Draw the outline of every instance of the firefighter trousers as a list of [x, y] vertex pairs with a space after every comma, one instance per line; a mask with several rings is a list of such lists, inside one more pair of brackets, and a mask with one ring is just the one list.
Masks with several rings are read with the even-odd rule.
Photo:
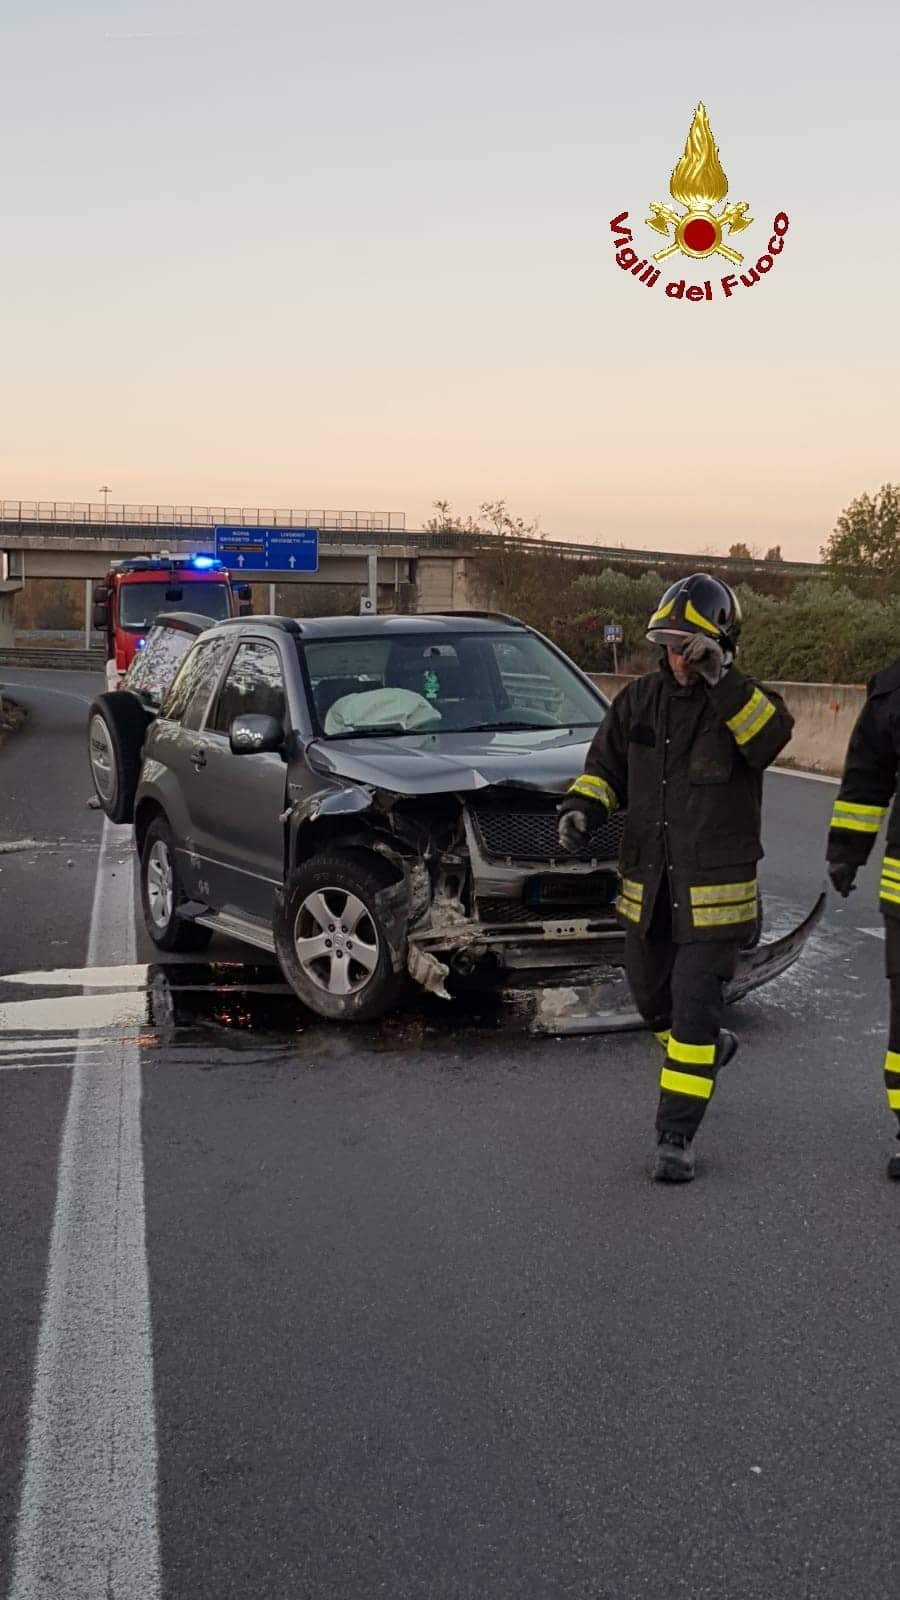
[[668, 885], [662, 884], [646, 934], [626, 932], [625, 969], [639, 1012], [667, 1050], [660, 1081], [660, 1095], [656, 1120], [657, 1133], [676, 1133], [692, 1138], [697, 1131], [715, 1087], [717, 1046], [724, 1003], [724, 987], [734, 974], [739, 945], [738, 940], [708, 940], [678, 944], [673, 941]]

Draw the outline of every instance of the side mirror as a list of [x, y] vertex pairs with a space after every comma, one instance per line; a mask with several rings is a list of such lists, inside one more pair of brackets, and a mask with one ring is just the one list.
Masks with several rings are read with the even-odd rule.
[[109, 608], [107, 603], [103, 602], [95, 602], [93, 606], [93, 626], [94, 630], [104, 632], [107, 630], [109, 622]]
[[230, 728], [230, 749], [234, 755], [250, 755], [271, 752], [279, 752], [283, 749], [285, 738], [284, 729], [280, 720], [267, 715], [246, 714], [235, 719]]
[[94, 586], [93, 595], [93, 600], [95, 604], [107, 604], [109, 600], [109, 590], [107, 586], [102, 584], [98, 584]]
[[242, 601], [239, 605], [239, 616], [244, 617], [253, 615], [252, 601]]
[[238, 612], [239, 616], [249, 616], [253, 614], [252, 597], [252, 590], [249, 584], [239, 584], [235, 586], [235, 594], [239, 603]]

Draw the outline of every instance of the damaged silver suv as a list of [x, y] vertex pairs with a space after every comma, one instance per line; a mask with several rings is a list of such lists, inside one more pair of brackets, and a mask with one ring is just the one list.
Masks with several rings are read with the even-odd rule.
[[[216, 930], [274, 953], [296, 994], [320, 1016], [360, 1021], [383, 1013], [409, 977], [440, 994], [451, 971], [582, 970], [620, 958], [622, 937], [615, 918], [620, 815], [589, 836], [578, 856], [560, 855], [555, 805], [577, 774], [609, 703], [552, 643], [514, 618], [482, 612], [443, 615], [302, 620], [260, 617], [215, 623], [177, 614], [160, 620], [119, 691], [98, 697], [89, 717], [89, 754], [99, 800], [114, 821], [134, 821], [145, 921], [153, 941], [164, 951], [199, 949]], [[774, 973], [761, 967], [750, 988]]]

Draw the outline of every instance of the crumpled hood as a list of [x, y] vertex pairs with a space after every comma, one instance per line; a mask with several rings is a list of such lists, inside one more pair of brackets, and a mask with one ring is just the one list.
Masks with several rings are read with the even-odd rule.
[[315, 771], [334, 777], [407, 796], [474, 791], [491, 785], [511, 784], [541, 791], [563, 792], [581, 772], [594, 731], [591, 727], [569, 731], [550, 730], [492, 733], [434, 733], [365, 739], [315, 740], [308, 748], [308, 760]]

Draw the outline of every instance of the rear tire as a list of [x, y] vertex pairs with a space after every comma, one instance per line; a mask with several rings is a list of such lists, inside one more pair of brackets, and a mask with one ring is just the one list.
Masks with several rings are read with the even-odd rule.
[[380, 1017], [397, 999], [405, 986], [405, 928], [403, 939], [403, 968], [397, 973], [392, 960], [387, 928], [378, 904], [378, 897], [395, 878], [383, 862], [365, 852], [343, 853], [331, 851], [315, 857], [290, 873], [274, 924], [276, 951], [285, 977], [302, 1002], [316, 1014], [330, 1020], [361, 1022]]
[[187, 899], [179, 879], [174, 841], [169, 824], [163, 816], [156, 816], [150, 824], [145, 836], [141, 858], [141, 898], [145, 924], [156, 947], [169, 952], [199, 951], [209, 945], [213, 930], [177, 916], [177, 908]]
[[88, 718], [88, 755], [95, 792], [105, 814], [113, 823], [130, 823], [133, 819], [134, 800], [141, 767], [142, 751], [150, 716], [138, 699], [132, 693], [119, 691], [101, 695], [91, 705]]

